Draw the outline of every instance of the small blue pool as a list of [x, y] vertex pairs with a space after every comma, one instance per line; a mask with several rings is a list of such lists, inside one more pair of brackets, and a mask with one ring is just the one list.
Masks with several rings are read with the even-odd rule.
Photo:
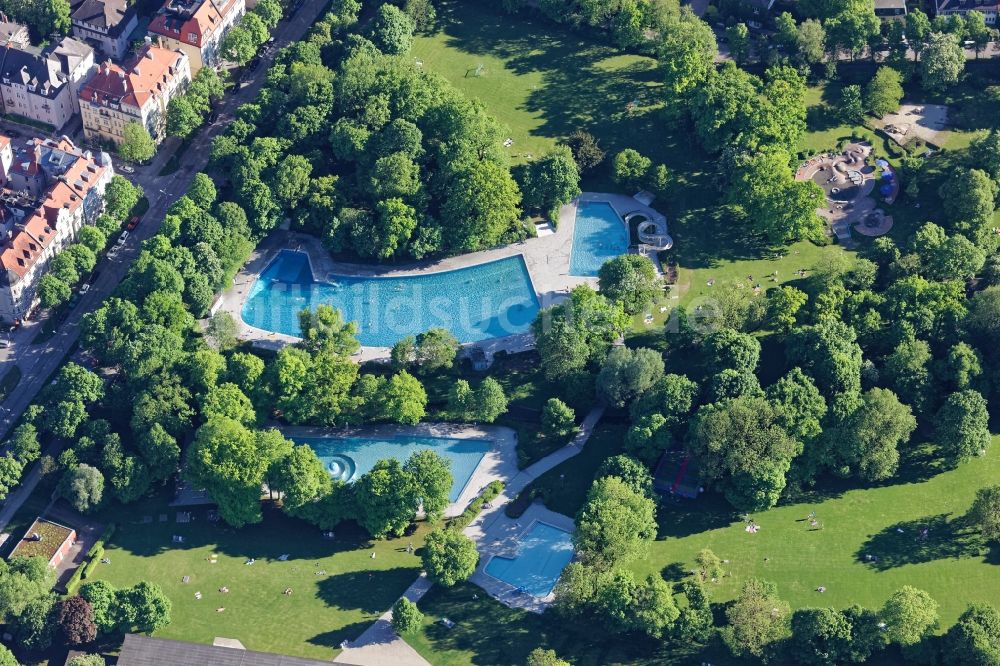
[[628, 251], [629, 243], [629, 232], [624, 222], [610, 204], [603, 202], [583, 202], [578, 205], [574, 229], [570, 267], [570, 274], [576, 276], [597, 276], [600, 267], [607, 261]]
[[514, 559], [495, 556], [487, 563], [485, 570], [487, 574], [534, 596], [540, 598], [547, 596], [554, 588], [562, 571], [571, 560], [574, 552], [570, 533], [542, 522], [535, 522], [519, 540], [520, 551]]
[[243, 320], [250, 326], [296, 337], [300, 335], [298, 313], [304, 308], [314, 309], [319, 304], [332, 305], [341, 312], [345, 320], [358, 322], [360, 344], [367, 346], [389, 347], [408, 335], [415, 336], [433, 327], [443, 327], [451, 331], [461, 343], [474, 342], [526, 332], [540, 309], [525, 263], [520, 255], [454, 270], [403, 277], [368, 278], [331, 275], [315, 282], [307, 255], [299, 251], [284, 250], [278, 254], [256, 280], [242, 309]]
[[432, 449], [450, 461], [453, 484], [449, 499], [454, 502], [458, 499], [482, 458], [492, 447], [492, 441], [477, 439], [460, 439], [433, 437], [400, 436], [383, 438], [325, 437], [293, 437], [294, 442], [310, 445], [333, 478], [345, 481], [351, 481], [371, 470], [379, 460], [394, 458], [403, 463], [414, 452], [425, 449]]

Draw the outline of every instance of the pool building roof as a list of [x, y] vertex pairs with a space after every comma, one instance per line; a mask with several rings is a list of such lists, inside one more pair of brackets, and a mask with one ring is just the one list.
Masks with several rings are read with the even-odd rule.
[[332, 666], [342, 662], [320, 661], [271, 653], [151, 637], [127, 633], [117, 662], [118, 666]]

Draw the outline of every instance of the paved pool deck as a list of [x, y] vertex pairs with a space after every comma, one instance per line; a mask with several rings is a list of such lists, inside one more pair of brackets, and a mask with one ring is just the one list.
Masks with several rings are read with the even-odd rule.
[[[324, 280], [330, 275], [357, 277], [403, 277], [458, 269], [520, 255], [524, 261], [540, 306], [545, 308], [563, 301], [573, 288], [582, 284], [597, 285], [597, 278], [570, 275], [570, 260], [578, 204], [585, 202], [608, 202], [622, 218], [631, 212], [641, 212], [658, 219], [664, 217], [654, 209], [632, 197], [616, 194], [587, 192], [560, 209], [555, 232], [498, 248], [430, 261], [390, 266], [335, 261], [315, 236], [283, 229], [275, 230], [258, 244], [247, 263], [234, 279], [233, 286], [222, 293], [212, 308], [212, 313], [227, 311], [237, 323], [238, 337], [262, 348], [275, 349], [297, 342], [299, 338], [250, 326], [242, 320], [242, 309], [254, 283], [260, 274], [280, 251], [288, 249], [302, 251], [308, 255], [315, 280]], [[464, 349], [479, 348], [490, 358], [498, 351], [516, 353], [532, 348], [535, 342], [530, 332], [463, 344]], [[358, 361], [386, 361], [389, 357], [390, 347], [363, 346], [355, 356]]]
[[369, 426], [336, 428], [301, 426], [279, 426], [280, 431], [287, 437], [325, 437], [388, 438], [400, 436], [433, 437], [464, 439], [490, 440], [493, 446], [483, 457], [466, 484], [457, 500], [449, 505], [445, 512], [446, 518], [460, 515], [474, 498], [479, 495], [483, 488], [495, 479], [505, 481], [518, 475], [516, 447], [518, 434], [512, 428], [498, 426], [439, 423], [424, 423], [411, 426], [390, 424]]

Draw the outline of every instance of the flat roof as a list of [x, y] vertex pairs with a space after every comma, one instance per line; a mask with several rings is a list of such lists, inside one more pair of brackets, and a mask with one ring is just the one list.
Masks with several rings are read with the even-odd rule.
[[[48, 562], [52, 558], [66, 540], [73, 533], [72, 529], [41, 518], [36, 518], [23, 537], [10, 554], [10, 558], [20, 556], [24, 557], [43, 556]], [[41, 540], [34, 540], [30, 537], [36, 533], [41, 536]]]
[[118, 666], [330, 666], [339, 662], [313, 660], [277, 654], [151, 637], [127, 633], [117, 662]]

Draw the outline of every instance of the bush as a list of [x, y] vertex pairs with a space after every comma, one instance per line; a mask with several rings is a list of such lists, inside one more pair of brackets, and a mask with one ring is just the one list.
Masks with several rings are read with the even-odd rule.
[[463, 513], [451, 520], [448, 524], [449, 529], [463, 530], [479, 514], [482, 509], [484, 504], [491, 501], [497, 497], [503, 492], [504, 485], [500, 480], [495, 480], [488, 484], [478, 497], [474, 499]]
[[391, 624], [394, 631], [400, 635], [410, 633], [420, 628], [423, 622], [423, 615], [418, 608], [416, 604], [403, 597], [398, 600], [392, 607], [392, 615]]

